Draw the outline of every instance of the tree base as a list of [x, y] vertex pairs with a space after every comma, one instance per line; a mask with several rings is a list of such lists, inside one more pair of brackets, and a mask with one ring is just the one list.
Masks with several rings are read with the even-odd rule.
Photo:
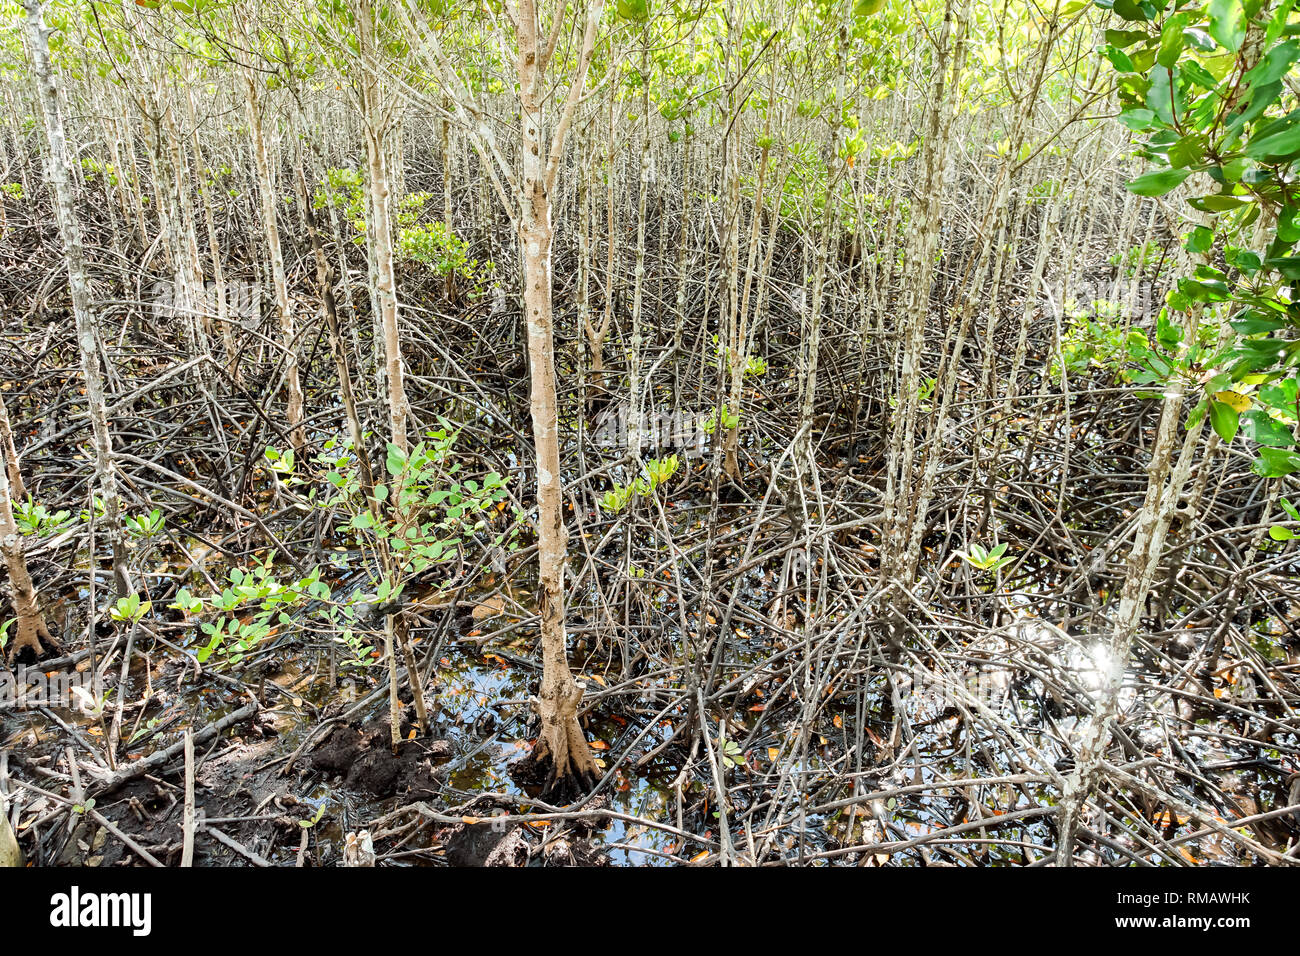
[[44, 656], [62, 651], [62, 646], [49, 632], [39, 611], [26, 614], [20, 612], [15, 637], [9, 649], [9, 659], [11, 664], [35, 664]]
[[571, 765], [561, 772], [540, 739], [531, 753], [515, 761], [510, 768], [510, 776], [521, 786], [530, 791], [535, 790], [539, 798], [556, 805], [572, 803], [584, 797], [594, 789], [599, 780], [594, 772], [575, 770]]
[[535, 786], [540, 780], [540, 796], [552, 802], [569, 802], [590, 792], [599, 780], [599, 768], [589, 749], [578, 715], [584, 689], [569, 674], [566, 666], [562, 664], [549, 674], [544, 673], [539, 694], [532, 702], [541, 722], [540, 733], [529, 755], [516, 762], [518, 774], [512, 768], [512, 775], [519, 779], [532, 778]]

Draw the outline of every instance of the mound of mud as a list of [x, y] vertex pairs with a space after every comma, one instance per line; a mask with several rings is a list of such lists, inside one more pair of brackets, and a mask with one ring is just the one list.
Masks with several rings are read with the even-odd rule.
[[398, 796], [413, 800], [430, 798], [438, 792], [444, 771], [435, 763], [450, 758], [454, 749], [451, 741], [403, 740], [394, 754], [391, 746], [389, 726], [386, 721], [374, 721], [361, 726], [346, 725], [335, 728], [310, 756], [309, 765], [314, 769], [342, 777], [344, 786], [364, 791], [379, 797]]

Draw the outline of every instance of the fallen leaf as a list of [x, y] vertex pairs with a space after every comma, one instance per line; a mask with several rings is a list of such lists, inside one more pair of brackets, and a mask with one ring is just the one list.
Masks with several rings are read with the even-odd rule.
[[505, 613], [505, 601], [503, 595], [495, 594], [476, 605], [471, 612], [472, 619], [476, 621], [482, 621]]

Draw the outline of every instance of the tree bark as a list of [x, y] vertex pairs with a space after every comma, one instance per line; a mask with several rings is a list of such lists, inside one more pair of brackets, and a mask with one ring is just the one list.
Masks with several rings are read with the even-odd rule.
[[98, 339], [90, 303], [90, 283], [84, 261], [81, 228], [75, 213], [73, 190], [68, 178], [71, 162], [49, 54], [47, 29], [44, 25], [39, 0], [24, 0], [26, 30], [49, 152], [47, 174], [55, 198], [54, 206], [68, 274], [93, 441], [96, 483], [100, 492], [113, 558], [115, 586], [119, 598], [132, 592], [120, 520], [121, 506], [108, 422]]
[[405, 392], [403, 364], [398, 319], [391, 210], [391, 191], [387, 147], [390, 119], [385, 114], [377, 56], [379, 52], [372, 11], [367, 0], [360, 0], [357, 5], [358, 38], [362, 73], [362, 102], [366, 135], [369, 195], [371, 210], [368, 225], [368, 234], [376, 270], [376, 295], [384, 352], [385, 379], [388, 393], [390, 440], [405, 453], [409, 450], [407, 431], [408, 403]]
[[243, 75], [249, 124], [257, 174], [257, 185], [275, 295], [276, 309], [280, 326], [282, 346], [286, 352], [284, 377], [287, 399], [286, 417], [291, 431], [291, 444], [300, 449], [306, 445], [306, 436], [302, 426], [304, 401], [298, 366], [295, 323], [289, 298], [277, 218], [277, 201], [262, 119], [262, 109], [252, 68], [246, 68]]
[[[38, 606], [37, 597], [25, 560], [22, 537], [16, 524], [12, 507], [11, 490], [11, 475], [17, 475], [18, 465], [16, 458], [12, 457], [12, 442], [7, 440], [4, 444], [5, 467], [0, 469], [0, 544], [9, 576], [16, 618], [16, 632], [9, 650], [9, 659], [15, 662], [23, 649], [31, 649], [34, 661], [39, 659], [44, 651], [58, 646], [49, 632]], [[0, 421], [7, 436], [9, 430], [7, 412], [0, 401]]]
[[[555, 793], [595, 784], [597, 769], [578, 721], [578, 706], [584, 694], [568, 665], [563, 590], [568, 541], [562, 515], [562, 490], [555, 373], [552, 298], [552, 229], [550, 187], [555, 165], [546, 161], [542, 133], [543, 86], [537, 10], [533, 0], [524, 0], [519, 5], [517, 66], [521, 117], [522, 173], [519, 230], [524, 268], [523, 291], [531, 372], [530, 402], [537, 470], [539, 577], [539, 608], [543, 673], [536, 706], [543, 726], [532, 757], [539, 764], [550, 763], [545, 792]], [[587, 9], [588, 21], [580, 66], [574, 83], [581, 88], [603, 3], [598, 0]], [[568, 112], [554, 132], [550, 152], [555, 160], [561, 154]], [[564, 16], [563, 6], [554, 15]]]

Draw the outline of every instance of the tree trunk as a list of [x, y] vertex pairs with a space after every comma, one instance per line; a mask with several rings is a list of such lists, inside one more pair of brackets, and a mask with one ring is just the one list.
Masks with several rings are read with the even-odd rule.
[[368, 173], [367, 179], [371, 211], [368, 224], [368, 235], [376, 271], [376, 296], [384, 353], [385, 380], [387, 385], [391, 442], [405, 453], [408, 449], [407, 429], [408, 403], [406, 396], [398, 319], [391, 210], [391, 189], [387, 148], [391, 123], [385, 112], [380, 83], [380, 69], [375, 59], [379, 52], [370, 4], [362, 0], [357, 5], [358, 35], [362, 74], [362, 101], [366, 134]]
[[100, 491], [113, 557], [115, 586], [119, 598], [132, 592], [120, 520], [121, 505], [113, 460], [97, 334], [90, 304], [90, 283], [84, 262], [81, 228], [75, 213], [73, 192], [68, 176], [71, 163], [49, 55], [48, 33], [43, 23], [39, 0], [24, 0], [25, 21], [48, 148], [48, 178], [55, 198], [54, 206], [67, 268], [93, 440], [96, 483]]
[[20, 867], [24, 866], [24, 858], [8, 818], [8, 809], [4, 797], [0, 794], [0, 868]]
[[[16, 633], [9, 649], [10, 660], [15, 662], [23, 649], [31, 649], [34, 661], [39, 659], [44, 651], [57, 646], [49, 632], [38, 606], [36, 592], [26, 565], [22, 539], [13, 514], [11, 494], [11, 475], [17, 477], [18, 463], [12, 452], [12, 441], [4, 441], [5, 468], [0, 468], [0, 542], [9, 576], [16, 618]], [[0, 425], [7, 437], [10, 432], [7, 411], [0, 401]]]
[[4, 454], [10, 497], [21, 501], [27, 494], [21, 475], [18, 454], [14, 444], [11, 424], [7, 412], [7, 407], [0, 400], [0, 454]]
[[926, 115], [921, 158], [920, 198], [911, 207], [909, 262], [910, 277], [905, 284], [902, 327], [898, 331], [902, 359], [898, 379], [897, 400], [887, 457], [884, 505], [884, 566], [889, 576], [909, 585], [906, 556], [912, 521], [924, 521], [924, 516], [916, 514], [914, 492], [917, 422], [920, 410], [926, 324], [928, 318], [935, 273], [934, 262], [942, 220], [941, 205], [949, 165], [947, 157], [952, 122], [959, 98], [968, 10], [967, 0], [949, 0], [934, 45], [934, 74], [937, 79]]
[[287, 397], [286, 417], [291, 431], [291, 441], [295, 448], [305, 447], [306, 439], [302, 426], [304, 400], [300, 379], [297, 355], [295, 322], [289, 297], [277, 219], [277, 201], [262, 119], [262, 112], [255, 79], [249, 68], [244, 73], [247, 111], [257, 174], [257, 185], [275, 295], [276, 308], [281, 332], [281, 344], [286, 353], [284, 378]]
[[[598, 772], [578, 720], [578, 707], [584, 692], [573, 677], [568, 664], [564, 611], [564, 577], [567, 555], [567, 538], [562, 516], [562, 493], [552, 314], [552, 243], [554, 234], [542, 131], [542, 104], [544, 97], [540, 72], [537, 11], [532, 0], [523, 0], [519, 7], [517, 68], [520, 82], [522, 169], [519, 228], [524, 268], [523, 285], [531, 375], [530, 399], [537, 473], [540, 632], [544, 670], [537, 702], [542, 731], [532, 754], [538, 765], [550, 762], [545, 792], [560, 793], [594, 785]], [[588, 40], [584, 47], [584, 68], [594, 31], [589, 19]], [[598, 19], [600, 2], [588, 16]], [[562, 7], [555, 16], [565, 15]]]

